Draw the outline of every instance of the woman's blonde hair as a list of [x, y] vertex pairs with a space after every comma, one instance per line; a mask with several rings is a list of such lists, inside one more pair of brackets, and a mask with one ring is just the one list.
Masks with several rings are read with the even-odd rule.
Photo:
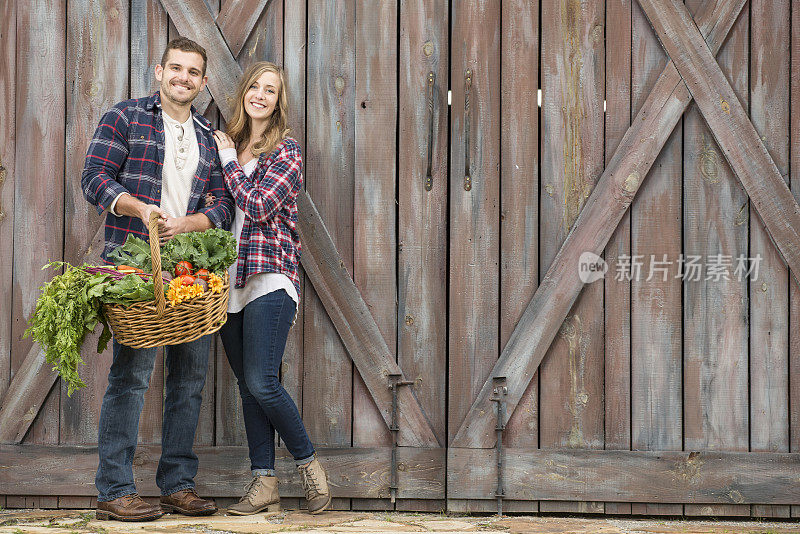
[[244, 107], [244, 96], [253, 83], [265, 72], [272, 72], [278, 75], [280, 79], [280, 87], [278, 93], [278, 100], [261, 139], [254, 144], [252, 150], [253, 156], [258, 156], [262, 153], [270, 153], [289, 134], [288, 121], [288, 100], [284, 73], [282, 68], [270, 62], [263, 61], [252, 64], [244, 73], [238, 86], [235, 96], [233, 119], [227, 125], [227, 132], [235, 144], [238, 150], [249, 142], [251, 133], [250, 118], [247, 114]]

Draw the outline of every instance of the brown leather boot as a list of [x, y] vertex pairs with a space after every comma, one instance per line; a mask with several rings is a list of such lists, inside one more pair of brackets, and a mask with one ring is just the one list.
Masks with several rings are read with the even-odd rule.
[[107, 520], [111, 519], [121, 521], [150, 521], [160, 518], [164, 513], [158, 505], [152, 505], [143, 500], [139, 495], [134, 493], [110, 501], [97, 503], [96, 516], [97, 520]]
[[312, 514], [317, 514], [327, 509], [331, 502], [331, 496], [328, 484], [327, 475], [321, 464], [315, 457], [312, 461], [304, 465], [296, 467], [301, 476], [302, 486], [305, 492], [308, 510]]
[[212, 515], [217, 511], [217, 507], [213, 500], [202, 499], [193, 488], [188, 488], [160, 498], [161, 509], [167, 512], [175, 512], [189, 516], [201, 516]]
[[233, 515], [250, 515], [267, 510], [268, 513], [276, 513], [281, 511], [280, 500], [277, 487], [279, 482], [275, 476], [255, 476], [245, 489], [245, 495], [241, 498], [239, 502], [228, 507], [227, 512]]

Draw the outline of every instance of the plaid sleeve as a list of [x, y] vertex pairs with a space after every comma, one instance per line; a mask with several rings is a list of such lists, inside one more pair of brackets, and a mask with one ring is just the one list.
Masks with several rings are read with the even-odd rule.
[[212, 193], [215, 198], [215, 202], [198, 210], [201, 213], [205, 214], [215, 227], [228, 229], [233, 219], [233, 212], [234, 202], [233, 198], [225, 186], [221, 165], [217, 154], [212, 165], [211, 173], [208, 192]]
[[254, 221], [258, 223], [265, 223], [274, 217], [288, 199], [296, 196], [302, 184], [302, 160], [299, 145], [291, 139], [286, 139], [278, 156], [269, 166], [264, 176], [258, 184], [254, 184], [247, 180], [243, 170], [236, 160], [229, 162], [223, 167], [225, 180], [236, 204]]
[[87, 151], [84, 169], [82, 173], [81, 182], [83, 193], [86, 200], [97, 207], [99, 214], [106, 210], [119, 194], [128, 192], [124, 186], [117, 181], [117, 176], [129, 153], [127, 138], [128, 120], [125, 114], [125, 104], [120, 104], [107, 112], [102, 118]]

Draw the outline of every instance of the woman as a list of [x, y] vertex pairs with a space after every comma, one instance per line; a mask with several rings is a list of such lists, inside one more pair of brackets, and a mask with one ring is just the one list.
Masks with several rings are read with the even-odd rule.
[[243, 515], [280, 510], [275, 470], [275, 429], [294, 458], [301, 476], [310, 514], [319, 513], [329, 506], [331, 499], [325, 472], [317, 459], [295, 404], [280, 383], [278, 375], [289, 330], [292, 326], [299, 300], [298, 262], [300, 253], [299, 237], [295, 227], [297, 219], [296, 197], [303, 183], [301, 151], [296, 141], [287, 136], [287, 97], [283, 70], [272, 63], [258, 62], [247, 69], [238, 87], [235, 98], [235, 113], [226, 133], [215, 131], [226, 184], [236, 202], [236, 212], [232, 229], [237, 240], [239, 257], [230, 270], [231, 286], [227, 321], [220, 331], [225, 351], [239, 385], [253, 478], [240, 501], [228, 509], [231, 514]]

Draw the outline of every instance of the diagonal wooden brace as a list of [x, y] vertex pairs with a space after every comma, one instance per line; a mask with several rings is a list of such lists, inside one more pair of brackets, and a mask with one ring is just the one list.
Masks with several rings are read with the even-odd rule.
[[[642, 108], [633, 121], [585, 204], [577, 220], [543, 279], [451, 443], [451, 447], [490, 448], [495, 444], [494, 427], [495, 421], [490, 401], [494, 376], [507, 377], [507, 422], [584, 285], [578, 275], [579, 258], [585, 250], [600, 255], [613, 234], [658, 155], [692, 99], [674, 64], [669, 61]], [[718, 0], [705, 4], [696, 21], [710, 48], [717, 54], [747, 0]]]
[[747, 192], [773, 243], [790, 269], [796, 281], [800, 280], [800, 209], [778, 168], [769, 154], [744, 108], [702, 37], [684, 3], [673, 0], [638, 0], [663, 46], [685, 82], [727, 161]]

